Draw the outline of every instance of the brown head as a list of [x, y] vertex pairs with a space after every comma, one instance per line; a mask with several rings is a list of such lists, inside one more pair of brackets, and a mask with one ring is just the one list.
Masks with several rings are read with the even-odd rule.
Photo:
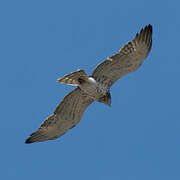
[[106, 95], [98, 99], [97, 101], [105, 104], [109, 106], [111, 106], [111, 96], [110, 92], [107, 92]]

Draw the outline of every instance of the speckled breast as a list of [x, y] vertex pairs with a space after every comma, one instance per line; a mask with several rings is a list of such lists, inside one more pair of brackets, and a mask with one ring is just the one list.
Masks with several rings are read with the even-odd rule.
[[97, 99], [105, 95], [109, 90], [108, 85], [99, 80], [95, 80], [93, 77], [89, 77], [88, 81], [86, 81], [80, 85], [80, 87], [84, 92], [93, 97], [96, 99]]

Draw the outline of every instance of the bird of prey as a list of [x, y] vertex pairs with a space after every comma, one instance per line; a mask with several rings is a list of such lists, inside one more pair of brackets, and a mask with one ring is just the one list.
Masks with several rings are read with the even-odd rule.
[[149, 24], [142, 29], [139, 34], [138, 32], [134, 39], [123, 46], [118, 53], [108, 58], [97, 66], [93, 71], [91, 76], [87, 75], [84, 70], [79, 70], [66, 75], [58, 80], [59, 83], [77, 86], [77, 87], [64, 97], [62, 101], [56, 108], [53, 114], [44, 121], [36, 132], [32, 133], [25, 143], [31, 143], [38, 142], [55, 139], [61, 136], [65, 133], [70, 129], [77, 125], [81, 119], [83, 114], [86, 109], [92, 102], [97, 101], [105, 104], [110, 106], [111, 102], [110, 88], [118, 79], [127, 74], [136, 71], [140, 66], [144, 60], [147, 56], [151, 49], [152, 43], [152, 26]]

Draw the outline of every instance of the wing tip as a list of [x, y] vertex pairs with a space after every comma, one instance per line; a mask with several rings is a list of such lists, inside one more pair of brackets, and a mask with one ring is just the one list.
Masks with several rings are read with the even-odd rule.
[[145, 43], [148, 47], [148, 51], [150, 51], [152, 44], [152, 38], [153, 26], [150, 24], [147, 25], [143, 28], [142, 28], [140, 32], [136, 34], [136, 36], [133, 41], [134, 41], [135, 45], [137, 43], [135, 42], [140, 43]]
[[154, 27], [150, 24], [146, 25], [143, 29], [142, 27], [141, 32], [143, 31], [147, 31], [145, 30], [152, 32], [153, 28]]
[[25, 141], [25, 144], [28, 144], [33, 143], [39, 141], [37, 140], [36, 139], [36, 133], [32, 133], [29, 138], [28, 137]]
[[31, 143], [45, 141], [46, 139], [42, 132], [38, 130], [38, 131], [35, 132], [31, 134], [29, 138], [27, 140], [26, 138], [25, 144], [30, 144]]
[[152, 29], [152, 24], [149, 24], [144, 27], [147, 28], [145, 27], [150, 28]]
[[30, 138], [32, 137], [29, 138], [25, 140], [25, 144], [28, 144], [33, 143], [32, 139]]
[[136, 34], [136, 37], [139, 36], [145, 32], [150, 33], [152, 34], [153, 28], [154, 27], [150, 24], [147, 25], [143, 28], [141, 29], [139, 33]]
[[144, 27], [146, 28], [143, 29], [147, 29], [147, 31], [151, 33], [151, 36], [153, 31], [153, 26], [150, 24]]

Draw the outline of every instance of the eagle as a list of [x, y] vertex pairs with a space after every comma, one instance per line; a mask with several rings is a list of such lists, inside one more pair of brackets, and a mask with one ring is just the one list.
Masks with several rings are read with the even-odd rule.
[[32, 133], [25, 143], [31, 143], [38, 142], [55, 139], [61, 136], [78, 124], [80, 121], [84, 112], [89, 105], [95, 101], [103, 103], [109, 106], [111, 105], [111, 99], [110, 88], [118, 79], [127, 74], [136, 71], [140, 67], [142, 63], [149, 53], [151, 49], [152, 43], [152, 26], [150, 24], [142, 28], [140, 32], [136, 34], [135, 38], [130, 42], [126, 43], [116, 54], [108, 58], [97, 66], [93, 71], [91, 76], [87, 75], [84, 70], [78, 70], [56, 80], [60, 83], [76, 86], [76, 88], [66, 95], [59, 105], [56, 108], [53, 114], [44, 121], [36, 132]]

